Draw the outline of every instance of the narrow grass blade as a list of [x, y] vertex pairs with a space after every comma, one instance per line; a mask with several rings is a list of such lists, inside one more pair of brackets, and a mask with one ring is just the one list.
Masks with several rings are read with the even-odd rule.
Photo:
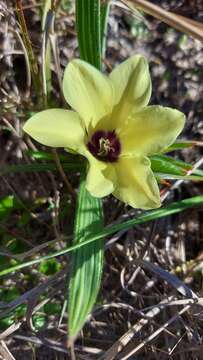
[[[26, 173], [35, 172], [54, 171], [58, 171], [58, 170], [57, 166], [53, 163], [49, 162], [51, 163], [40, 163], [26, 164], [14, 165], [3, 167], [0, 170], [0, 176], [2, 175], [18, 173]], [[82, 163], [69, 163], [63, 164], [63, 169], [71, 171], [80, 170], [84, 168], [84, 165], [80, 164]]]
[[51, 8], [51, 0], [44, 0], [43, 8], [42, 12], [42, 16], [41, 25], [43, 32], [45, 29], [45, 28], [47, 16], [48, 13]]
[[[26, 151], [26, 155], [27, 153], [31, 158], [36, 160], [55, 161], [55, 156], [54, 158], [53, 152], [43, 151], [38, 151], [30, 150], [30, 149]], [[64, 154], [58, 153], [58, 156], [60, 160], [60, 162], [65, 163], [70, 163], [68, 162], [77, 163], [82, 163], [81, 159], [78, 155], [78, 154], [76, 155], [69, 153]], [[83, 162], [84, 164], [84, 161]]]
[[[102, 237], [101, 239], [74, 252], [69, 290], [69, 334], [70, 338], [74, 337], [82, 327], [95, 302], [100, 284], [103, 265], [103, 252], [104, 247]], [[77, 208], [75, 225], [74, 238], [73, 244], [82, 243], [88, 236], [95, 235], [98, 231], [102, 231], [103, 221], [102, 203], [88, 193], [85, 188], [85, 174], [82, 175], [80, 186], [80, 192], [78, 198], [78, 208]]]
[[54, 14], [52, 10], [51, 9], [51, 2], [52, 1], [48, 0], [45, 4], [42, 21], [42, 25], [43, 37], [42, 41], [41, 58], [42, 77], [43, 81], [43, 94], [46, 101], [47, 103], [47, 98], [49, 95], [51, 91], [51, 48], [50, 44], [49, 35], [50, 30], [53, 25]]
[[16, 11], [19, 23], [24, 46], [27, 52], [29, 62], [32, 78], [36, 93], [38, 97], [38, 100], [40, 100], [40, 77], [38, 65], [37, 60], [34, 53], [32, 45], [27, 28], [27, 27], [24, 15], [22, 1], [20, 0], [16, 0]]
[[181, 294], [186, 297], [191, 298], [197, 299], [198, 298], [196, 294], [183, 282], [175, 275], [165, 270], [159, 266], [152, 263], [151, 262], [139, 259], [136, 259], [135, 262], [140, 266], [141, 266], [154, 273], [170, 284], [172, 286]]
[[197, 141], [178, 141], [174, 142], [171, 146], [167, 148], [163, 151], [166, 153], [178, 150], [182, 150], [183, 149], [192, 147], [197, 146], [203, 146], [203, 142]]
[[106, 227], [101, 231], [87, 239], [82, 242], [77, 243], [77, 244], [65, 249], [56, 252], [37, 259], [22, 263], [0, 271], [0, 277], [16, 271], [52, 258], [63, 255], [76, 250], [94, 242], [105, 237], [113, 234], [121, 230], [126, 230], [149, 221], [153, 221], [153, 220], [176, 214], [190, 208], [196, 207], [203, 206], [203, 195], [199, 195], [201, 196], [196, 196], [191, 198], [182, 200], [171, 204], [167, 206], [157, 210], [149, 211], [136, 217], [136, 218], [121, 223]]
[[155, 173], [155, 177], [156, 175], [158, 179], [172, 180], [176, 180], [193, 181], [203, 181], [203, 175], [197, 176], [199, 175], [187, 175], [183, 176], [177, 175], [167, 174]]
[[108, 21], [108, 16], [110, 8], [110, 2], [103, 2], [105, 3], [101, 4], [101, 39], [101, 47], [102, 57], [104, 57], [105, 56], [106, 46], [107, 33]]

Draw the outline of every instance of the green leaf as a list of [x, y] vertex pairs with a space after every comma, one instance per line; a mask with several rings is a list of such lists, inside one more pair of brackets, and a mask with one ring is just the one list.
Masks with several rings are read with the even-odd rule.
[[[55, 162], [55, 157], [53, 153], [54, 152], [40, 151], [27, 150], [26, 153], [27, 154], [33, 159], [38, 160], [44, 160], [51, 161]], [[77, 163], [81, 163], [81, 160], [77, 153], [73, 154], [68, 153], [64, 154], [58, 153], [58, 155], [60, 162], [65, 163], [70, 163], [74, 164]]]
[[[56, 165], [51, 163], [34, 163], [32, 164], [26, 164], [14, 165], [3, 167], [2, 167], [0, 171], [0, 175], [10, 174], [15, 173], [37, 172], [52, 171], [58, 171], [58, 169]], [[69, 171], [78, 170], [82, 170], [80, 169], [84, 168], [83, 164], [79, 163], [75, 162], [77, 163], [69, 163], [63, 164], [63, 169]]]
[[[68, 306], [69, 314], [69, 334], [70, 338], [74, 337], [83, 326], [90, 311], [95, 303], [100, 286], [103, 263], [103, 252], [104, 247], [102, 238], [97, 241], [74, 252], [72, 259], [72, 267], [69, 290], [69, 302]], [[80, 190], [78, 198], [78, 209], [77, 207], [73, 244], [78, 244], [83, 242], [87, 236], [91, 236], [102, 230], [103, 226], [103, 221], [102, 203], [98, 199], [93, 197], [86, 191], [85, 184], [85, 175], [81, 176]]]
[[[203, 181], [203, 171], [198, 169], [193, 169], [192, 165], [180, 160], [177, 160], [169, 156], [167, 156], [162, 154], [160, 155], [154, 155], [150, 157], [152, 170], [158, 178], [159, 179], [181, 179], [187, 181]], [[188, 172], [191, 172], [192, 174], [188, 174]]]
[[11, 195], [5, 197], [1, 199], [0, 200], [0, 220], [3, 219], [9, 215], [11, 211], [17, 209], [21, 208], [21, 206], [19, 202]]
[[84, 241], [70, 247], [45, 256], [37, 259], [22, 263], [6, 269], [0, 271], [0, 276], [3, 276], [13, 272], [42, 262], [42, 261], [66, 254], [67, 253], [72, 252], [107, 236], [111, 235], [119, 231], [123, 230], [127, 230], [137, 225], [139, 225], [149, 221], [151, 221], [178, 213], [190, 208], [202, 206], [203, 204], [203, 195], [199, 195], [201, 196], [197, 196], [172, 203], [165, 207], [158, 209], [146, 212], [140, 215], [133, 219], [121, 223], [106, 227], [101, 231], [87, 239], [84, 240]]
[[53, 302], [55, 303], [48, 303], [44, 305], [44, 310], [47, 315], [55, 315], [56, 317], [56, 314], [60, 314], [61, 310], [61, 304], [59, 303]]
[[[33, 159], [40, 160], [45, 160], [54, 161], [54, 157], [53, 153], [45, 151], [41, 151], [27, 150], [26, 153], [27, 154]], [[59, 158], [61, 162], [67, 162], [67, 158], [69, 157], [69, 154], [65, 155], [59, 154]]]
[[13, 196], [7, 196], [0, 200], [0, 219], [4, 218], [14, 207], [14, 200]]
[[186, 175], [187, 173], [187, 171], [192, 169], [192, 166], [181, 161], [178, 161], [174, 159], [171, 157], [164, 155], [154, 155], [150, 157], [151, 163], [152, 171], [156, 173], [163, 173], [175, 175], [181, 175], [179, 176]]
[[55, 259], [50, 259], [46, 261], [45, 261], [40, 264], [39, 269], [38, 269], [40, 273], [47, 275], [47, 276], [52, 275], [59, 271], [61, 268], [61, 264]]
[[77, 33], [81, 58], [86, 61], [93, 65], [99, 69], [101, 68], [101, 35], [100, 12], [100, 0], [76, 0], [76, 21]]
[[170, 147], [166, 148], [164, 152], [167, 153], [167, 152], [171, 152], [177, 150], [183, 150], [181, 149], [189, 148], [195, 146], [203, 146], [203, 143], [198, 141], [177, 141], [173, 143]]
[[175, 179], [187, 181], [203, 181], [203, 171], [198, 169], [193, 169], [192, 165], [180, 160], [177, 160], [169, 156], [161, 154], [162, 155], [154, 155], [150, 157], [152, 170], [155, 174], [157, 178], [158, 181], [161, 182], [161, 179], [175, 180]]
[[36, 313], [38, 314], [33, 315], [33, 324], [35, 329], [38, 330], [42, 329], [45, 325], [46, 323], [46, 317], [43, 315]]
[[[72, 260], [72, 270], [70, 276], [69, 293], [68, 312], [69, 320], [68, 324], [69, 330], [69, 342], [71, 343], [84, 324], [88, 315], [91, 311], [96, 299], [100, 287], [103, 262], [104, 247], [102, 237], [97, 242], [88, 244], [84, 247], [79, 249], [73, 253]], [[101, 70], [101, 60], [102, 56], [101, 51], [104, 42], [101, 36], [100, 0], [76, 0], [76, 19], [78, 39], [81, 58]], [[75, 221], [74, 241], [73, 243], [77, 245], [82, 244], [85, 240], [87, 235], [90, 236], [96, 234], [103, 226], [103, 221], [102, 200], [92, 197], [90, 193], [85, 189], [85, 173], [82, 173]], [[104, 27], [105, 21], [103, 16], [102, 26]], [[102, 29], [102, 34], [105, 32]]]

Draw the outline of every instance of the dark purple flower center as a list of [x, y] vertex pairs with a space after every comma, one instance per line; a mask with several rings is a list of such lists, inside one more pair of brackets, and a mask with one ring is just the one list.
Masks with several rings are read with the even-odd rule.
[[121, 150], [121, 145], [119, 140], [115, 132], [115, 130], [111, 131], [109, 131], [97, 130], [93, 135], [90, 140], [87, 144], [87, 146], [90, 152], [98, 159], [102, 161], [111, 162], [116, 162], [120, 154]]

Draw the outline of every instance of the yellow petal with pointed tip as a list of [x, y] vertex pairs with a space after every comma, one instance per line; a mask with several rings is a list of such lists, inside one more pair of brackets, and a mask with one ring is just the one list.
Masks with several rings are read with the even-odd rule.
[[150, 163], [149, 159], [142, 157], [136, 157], [130, 158], [124, 157], [119, 159], [118, 163], [116, 163], [115, 167], [117, 178], [117, 183], [113, 195], [122, 201], [134, 208], [149, 209], [160, 207], [160, 198], [159, 189], [156, 180], [150, 167]]
[[172, 144], [183, 129], [185, 121], [185, 117], [184, 114], [177, 110], [170, 108], [158, 106], [149, 106], [141, 111], [136, 113], [133, 117], [129, 118], [126, 126], [122, 128], [119, 134], [121, 141], [122, 145], [122, 155], [133, 155], [139, 154], [144, 155], [148, 155], [160, 152], [165, 148]]
[[49, 109], [41, 112], [37, 113], [30, 118], [25, 124], [23, 128], [25, 132], [40, 143], [44, 145], [55, 147], [61, 147], [70, 148], [76, 151], [80, 152], [84, 146], [84, 138], [85, 134], [78, 114], [72, 111], [61, 109]]
[[89, 162], [89, 168], [86, 181], [86, 186], [87, 190], [92, 194], [90, 195], [100, 198], [108, 195], [111, 194], [114, 189], [114, 185], [111, 179], [104, 175], [104, 171], [108, 171], [108, 163], [102, 162], [98, 160], [89, 153], [86, 152], [85, 156], [88, 158]]
[[116, 105], [113, 113], [114, 117], [113, 121], [118, 122], [124, 124], [128, 116], [138, 110], [146, 106], [150, 100], [151, 94], [151, 81], [150, 77], [148, 64], [146, 60], [142, 55], [136, 55], [131, 57], [127, 60], [122, 63], [113, 70], [109, 76], [111, 80], [115, 90], [115, 94], [114, 105]]
[[77, 111], [85, 123], [87, 130], [91, 121], [92, 127], [103, 117], [111, 113], [113, 105], [113, 88], [110, 81], [107, 76], [106, 76], [89, 64], [81, 60], [72, 60], [67, 66], [65, 70], [63, 82], [63, 89], [64, 95], [66, 100], [73, 109]]

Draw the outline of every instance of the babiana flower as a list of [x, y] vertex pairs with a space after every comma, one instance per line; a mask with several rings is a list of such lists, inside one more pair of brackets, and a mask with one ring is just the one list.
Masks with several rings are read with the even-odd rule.
[[160, 194], [157, 182], [150, 166], [149, 156], [160, 152], [174, 142], [184, 126], [184, 114], [174, 109], [160, 106], [148, 106], [151, 94], [151, 82], [147, 60], [141, 54], [131, 57], [118, 66], [107, 76], [89, 64], [77, 58], [68, 64], [65, 70], [63, 82], [63, 90], [65, 99], [74, 111], [62, 109], [50, 109], [39, 112], [30, 118], [24, 125], [24, 131], [43, 145], [55, 147], [60, 147], [79, 153], [88, 159], [88, 169], [86, 183], [86, 188], [93, 196], [101, 198], [112, 193], [115, 197], [135, 208], [149, 209], [160, 207]]

